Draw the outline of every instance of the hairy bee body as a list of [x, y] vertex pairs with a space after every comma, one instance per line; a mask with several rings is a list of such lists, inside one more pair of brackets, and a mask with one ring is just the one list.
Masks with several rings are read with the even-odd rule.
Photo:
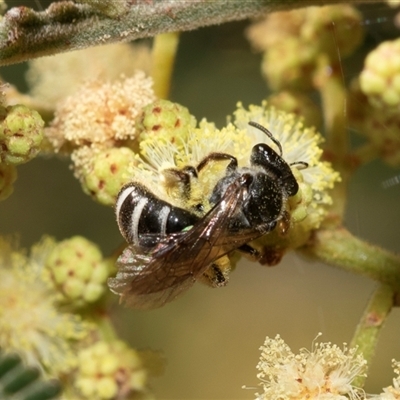
[[[237, 159], [231, 155], [223, 153], [211, 153], [200, 162], [196, 167], [188, 166], [181, 170], [168, 170], [166, 174], [181, 190], [182, 196], [189, 198], [191, 191], [191, 183], [210, 162], [228, 162], [224, 176], [218, 179], [209, 196], [204, 201], [207, 205], [199, 203], [193, 205], [188, 210], [175, 206], [159, 198], [142, 184], [135, 182], [130, 183], [121, 189], [115, 207], [118, 224], [122, 234], [129, 244], [117, 262], [118, 272], [116, 277], [108, 279], [110, 288], [134, 308], [156, 308], [172, 300], [179, 294], [189, 288], [197, 280], [207, 281], [213, 286], [223, 286], [226, 282], [230, 264], [227, 255], [234, 250], [244, 251], [258, 258], [256, 252], [248, 243], [273, 230], [279, 222], [287, 218], [286, 207], [287, 199], [298, 192], [298, 184], [292, 172], [291, 167], [282, 157], [282, 147], [267, 129], [252, 121], [249, 124], [263, 131], [278, 147], [280, 155], [265, 143], [256, 144], [252, 149], [249, 167], [238, 168]], [[288, 222], [281, 224], [288, 227]], [[297, 162], [304, 167], [305, 163]]]

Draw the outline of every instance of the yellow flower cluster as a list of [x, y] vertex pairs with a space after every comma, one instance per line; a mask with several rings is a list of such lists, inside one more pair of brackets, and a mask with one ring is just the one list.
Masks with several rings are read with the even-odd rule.
[[79, 356], [79, 364], [76, 381], [75, 385], [82, 399], [108, 399], [131, 398], [133, 393], [142, 394], [146, 391], [147, 375], [139, 355], [136, 351], [129, 348], [124, 342], [118, 341], [108, 342], [100, 341], [82, 351]]
[[[322, 150], [320, 146], [323, 141], [323, 137], [312, 128], [306, 128], [297, 116], [269, 107], [265, 101], [261, 106], [251, 106], [247, 110], [240, 104], [226, 127], [219, 129], [212, 123], [202, 120], [196, 128], [190, 123], [183, 134], [174, 136], [171, 141], [171, 130], [162, 130], [140, 142], [140, 155], [132, 169], [132, 180], [138, 181], [148, 186], [160, 197], [174, 205], [188, 209], [191, 205], [200, 203], [205, 206], [206, 212], [209, 208], [208, 200], [216, 184], [225, 174], [226, 163], [210, 163], [198, 173], [198, 177], [191, 182], [191, 200], [183, 199], [178, 187], [171, 189], [169, 174], [170, 169], [181, 169], [187, 166], [197, 166], [200, 161], [212, 152], [226, 153], [237, 158], [239, 167], [249, 167], [251, 150], [257, 143], [267, 143], [279, 153], [279, 149], [275, 145], [264, 133], [249, 125], [248, 121], [254, 121], [269, 129], [282, 146], [284, 160], [289, 164], [293, 163], [292, 170], [299, 184], [300, 189], [297, 195], [288, 201], [288, 210], [291, 215], [291, 232], [282, 247], [298, 247], [308, 239], [311, 230], [318, 228], [325, 217], [332, 201], [329, 191], [340, 178], [328, 162], [322, 160]], [[276, 242], [278, 239], [269, 233], [263, 240]]]
[[76, 350], [76, 344], [87, 336], [91, 327], [88, 323], [84, 322], [78, 315], [60, 311], [57, 305], [57, 294], [45, 278], [44, 271], [44, 259], [49, 250], [45, 241], [33, 247], [29, 257], [18, 251], [10, 242], [0, 237], [0, 346], [3, 350], [20, 352], [27, 362], [52, 372], [67, 371], [77, 364]]
[[153, 370], [151, 363], [156, 367], [162, 368], [162, 358], [155, 353], [140, 353], [117, 339], [103, 341], [101, 328], [92, 318], [94, 314], [83, 312], [83, 306], [89, 306], [103, 295], [108, 268], [97, 247], [92, 243], [81, 237], [75, 237], [57, 244], [52, 238], [46, 238], [32, 247], [29, 255], [18, 249], [12, 241], [0, 237], [0, 348], [9, 353], [17, 352], [29, 366], [35, 366], [42, 370], [49, 376], [61, 380], [65, 388], [64, 399], [127, 399], [139, 397], [143, 399], [151, 398], [147, 389], [148, 375], [157, 373]]

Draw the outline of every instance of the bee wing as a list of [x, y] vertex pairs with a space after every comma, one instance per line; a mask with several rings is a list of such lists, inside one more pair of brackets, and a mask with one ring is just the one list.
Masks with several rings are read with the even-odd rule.
[[243, 195], [246, 188], [238, 181], [234, 181], [227, 189], [221, 201], [189, 230], [169, 235], [165, 238], [153, 249], [146, 253], [143, 249], [132, 245], [125, 249], [117, 262], [118, 272], [116, 278], [110, 278], [108, 282], [110, 289], [114, 292], [121, 295], [121, 299], [134, 308], [150, 309], [159, 307], [172, 300], [178, 295], [192, 286], [199, 275], [203, 274], [210, 264], [222, 256], [248, 242], [264, 234], [254, 229], [241, 230], [233, 233], [229, 227], [232, 216], [240, 210], [244, 200]]

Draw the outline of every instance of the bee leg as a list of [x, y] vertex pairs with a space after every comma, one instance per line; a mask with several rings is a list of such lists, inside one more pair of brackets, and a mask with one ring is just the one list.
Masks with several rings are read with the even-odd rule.
[[211, 153], [200, 162], [197, 167], [197, 171], [199, 171], [202, 169], [210, 162], [229, 160], [230, 160], [229, 165], [228, 163], [227, 170], [228, 172], [237, 170], [238, 164], [237, 160], [234, 156], [224, 153], [218, 153], [214, 152], [216, 153]]
[[212, 263], [198, 280], [203, 283], [214, 288], [219, 287], [225, 286], [228, 282], [229, 276], [231, 269], [231, 265], [228, 256], [224, 256]]
[[237, 249], [248, 258], [259, 263], [259, 264], [267, 266], [274, 266], [278, 264], [281, 260], [284, 254], [284, 250], [277, 248], [279, 247], [265, 245], [258, 250], [254, 248], [248, 244], [245, 244]]
[[258, 261], [261, 255], [260, 252], [248, 244], [241, 245], [238, 249], [242, 254], [251, 259]]
[[194, 167], [187, 166], [182, 170], [173, 168], [169, 168], [162, 171], [162, 181], [164, 185], [168, 191], [178, 190], [181, 197], [190, 198], [191, 186], [191, 178], [197, 178], [197, 173]]

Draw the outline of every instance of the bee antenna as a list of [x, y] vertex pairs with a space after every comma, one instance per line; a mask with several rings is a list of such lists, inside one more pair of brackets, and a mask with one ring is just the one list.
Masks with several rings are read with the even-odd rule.
[[282, 157], [283, 153], [282, 147], [280, 142], [275, 138], [274, 137], [270, 131], [265, 127], [256, 122], [252, 121], [249, 121], [248, 124], [260, 130], [268, 136], [277, 146], [280, 152], [280, 156]]

